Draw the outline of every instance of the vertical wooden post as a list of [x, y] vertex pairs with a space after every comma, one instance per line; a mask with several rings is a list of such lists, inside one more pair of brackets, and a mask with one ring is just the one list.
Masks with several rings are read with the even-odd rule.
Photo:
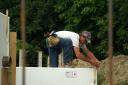
[[2, 73], [2, 77], [1, 82], [2, 80], [1, 85], [9, 85], [9, 83], [8, 72], [8, 68], [4, 68], [3, 66], [2, 70], [1, 75]]
[[10, 32], [10, 37], [9, 50], [10, 53], [9, 54], [11, 58], [12, 62], [11, 63], [10, 70], [9, 68], [10, 72], [10, 85], [16, 85], [16, 32]]
[[2, 85], [16, 85], [16, 32], [10, 32], [9, 43], [9, 55], [11, 58], [11, 63], [10, 67], [3, 67], [2, 70]]
[[42, 67], [42, 51], [38, 51], [38, 67]]

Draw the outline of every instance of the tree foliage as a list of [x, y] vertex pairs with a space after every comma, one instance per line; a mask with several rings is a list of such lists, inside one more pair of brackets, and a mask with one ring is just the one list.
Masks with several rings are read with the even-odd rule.
[[126, 55], [128, 54], [128, 37], [127, 39], [128, 33], [127, 34], [128, 31], [128, 22], [127, 18], [128, 10], [127, 12], [128, 7], [128, 3], [127, 5], [128, 1], [126, 0], [121, 1], [119, 0], [114, 0], [113, 9], [114, 7], [113, 11], [114, 11], [113, 15], [114, 13], [114, 46], [115, 54], [121, 54], [122, 53]]
[[[88, 46], [91, 51], [93, 51], [97, 58], [102, 59], [106, 58], [107, 57], [108, 45], [108, 15], [107, 0], [53, 0], [26, 0], [26, 4], [25, 8], [26, 14], [26, 25], [27, 45], [27, 50], [28, 62], [29, 62], [28, 66], [36, 66], [35, 60], [36, 62], [37, 60], [37, 52], [38, 50], [42, 50], [46, 55], [47, 51], [47, 48], [45, 42], [45, 38], [43, 35], [45, 32], [53, 30], [68, 30], [73, 31], [78, 33], [83, 30], [91, 31], [92, 35], [92, 44]], [[120, 54], [128, 54], [128, 32], [128, 22], [127, 18], [128, 10], [127, 12], [128, 6], [128, 0], [113, 0], [113, 25], [114, 33], [113, 31], [114, 43], [114, 53], [115, 55]], [[20, 39], [21, 41], [20, 34], [20, 1], [18, 0], [12, 0], [14, 1], [6, 0], [0, 0], [0, 11], [4, 13], [6, 9], [9, 9], [10, 23], [10, 30], [12, 31], [16, 31], [18, 35], [18, 44], [17, 49], [20, 49]], [[45, 56], [43, 60], [47, 60]], [[7, 4], [9, 5], [4, 5]]]
[[66, 0], [62, 2], [62, 0], [59, 0], [57, 4], [55, 6], [55, 11], [59, 13], [59, 18], [63, 20], [65, 24], [65, 27], [64, 25], [65, 30], [69, 30], [77, 32], [79, 32], [83, 30], [86, 30], [91, 31], [92, 35], [93, 36], [91, 49], [97, 51], [93, 51], [100, 57], [98, 58], [104, 58], [105, 53], [106, 55], [107, 45], [107, 14], [106, 16], [107, 12], [107, 5], [105, 0], [101, 1], [103, 0], [69, 0], [71, 1], [67, 0]]

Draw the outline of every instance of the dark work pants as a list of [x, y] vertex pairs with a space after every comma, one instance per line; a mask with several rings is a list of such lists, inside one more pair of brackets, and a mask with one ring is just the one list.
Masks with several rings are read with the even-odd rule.
[[49, 51], [50, 61], [50, 67], [58, 67], [58, 56], [62, 51], [63, 49], [63, 56], [64, 64], [65, 64], [73, 60], [73, 52], [72, 43], [71, 39], [66, 39], [60, 38], [60, 39], [59, 43], [55, 46], [53, 46], [49, 47]]

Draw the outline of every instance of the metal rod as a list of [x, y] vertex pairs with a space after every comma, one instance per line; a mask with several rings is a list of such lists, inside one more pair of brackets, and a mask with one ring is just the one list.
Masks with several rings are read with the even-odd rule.
[[26, 84], [25, 81], [26, 83], [25, 79], [26, 81], [25, 77], [25, 73], [26, 59], [26, 55], [25, 51], [26, 47], [25, 49], [26, 41], [26, 36], [25, 32], [26, 34], [25, 29], [25, 0], [21, 0], [21, 10], [20, 14], [21, 18], [20, 16], [21, 20], [21, 36], [22, 42], [23, 56], [23, 61], [22, 59], [23, 63], [21, 64], [23, 64], [22, 77], [22, 84], [25, 85]]
[[113, 75], [112, 71], [112, 68], [113, 64], [112, 66], [113, 62], [112, 64], [113, 58], [113, 32], [112, 21], [113, 23], [112, 18], [112, 0], [108, 0], [108, 18], [109, 20], [108, 27], [109, 25], [108, 34], [109, 39], [108, 44], [108, 48], [109, 62], [109, 85], [113, 85], [113, 80], [112, 73]]

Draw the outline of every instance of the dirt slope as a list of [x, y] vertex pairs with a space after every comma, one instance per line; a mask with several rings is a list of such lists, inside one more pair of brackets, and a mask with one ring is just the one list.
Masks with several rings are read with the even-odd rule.
[[[128, 56], [122, 55], [117, 56], [113, 57], [113, 85], [128, 85]], [[106, 60], [103, 60], [99, 69], [98, 70], [98, 85], [109, 85], [108, 82], [108, 59], [104, 59]]]

